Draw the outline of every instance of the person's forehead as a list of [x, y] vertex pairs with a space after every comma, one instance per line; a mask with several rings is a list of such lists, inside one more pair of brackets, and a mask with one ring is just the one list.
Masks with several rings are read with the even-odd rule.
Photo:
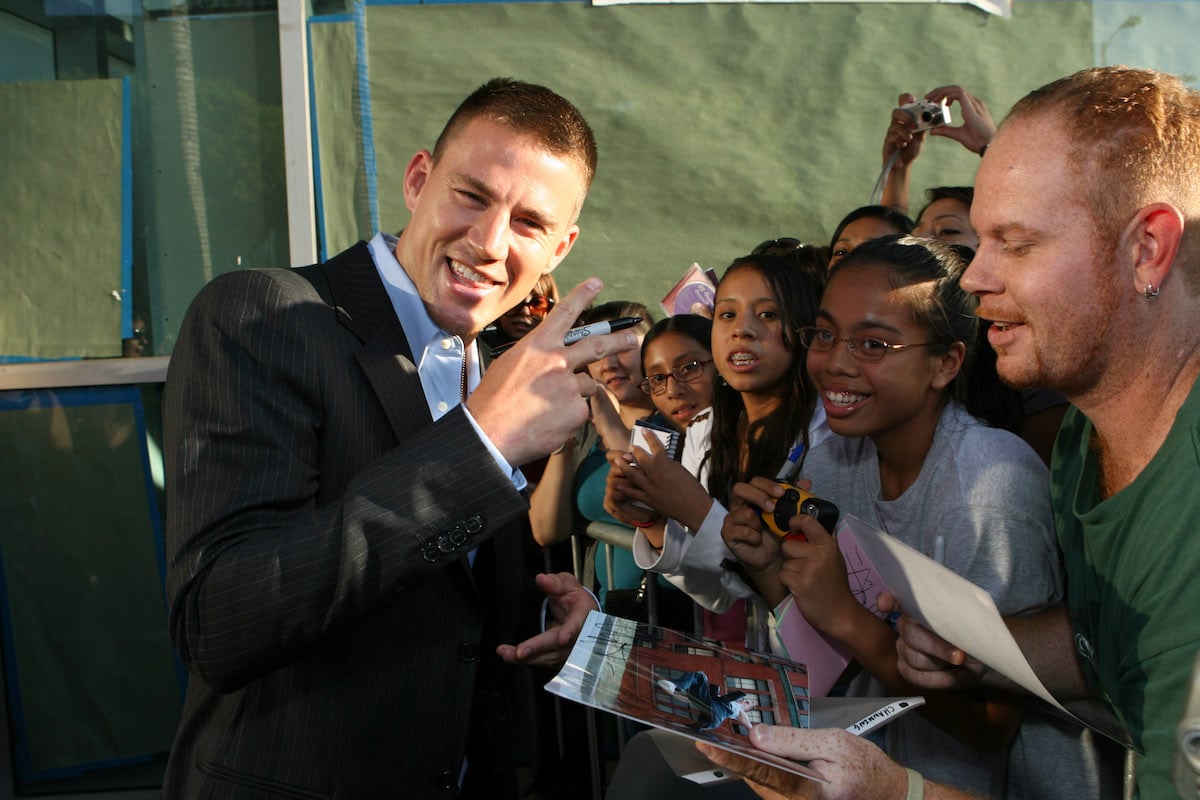
[[716, 302], [721, 303], [770, 301], [774, 302], [775, 298], [767, 279], [756, 269], [747, 267], [737, 269], [727, 275], [718, 286]]
[[1009, 173], [1018, 173], [1024, 178], [1054, 174], [1055, 178], [1065, 171], [1075, 146], [1067, 127], [1063, 121], [1048, 113], [1040, 113], [1013, 120], [1003, 126], [992, 144], [998, 147], [1003, 158], [984, 159], [979, 170], [979, 178], [987, 175], [990, 169], [998, 167]]
[[646, 361], [665, 360], [678, 360], [706, 354], [705, 347], [687, 335], [676, 331], [668, 331], [657, 336], [647, 347]]
[[[822, 300], [821, 313], [822, 318], [858, 328], [880, 327], [900, 331], [898, 324], [911, 318], [911, 309], [930, 288], [924, 282], [897, 286], [893, 284], [891, 267], [884, 263], [868, 261], [853, 264], [849, 267], [836, 270], [827, 283]], [[852, 315], [844, 319], [834, 319], [834, 313]]]
[[969, 207], [959, 199], [950, 197], [944, 197], [933, 201], [927, 206], [918, 221], [920, 223], [928, 223], [936, 220], [941, 217], [948, 217], [952, 216], [965, 217], [969, 212]]
[[490, 157], [511, 164], [519, 150], [534, 153], [541, 158], [570, 165], [577, 173], [585, 191], [587, 167], [575, 154], [551, 148], [533, 132], [519, 130], [507, 124], [484, 115], [471, 118], [456, 126], [443, 143], [439, 158], [448, 158], [452, 156], [457, 159], [485, 153]]
[[1086, 175], [1073, 168], [1071, 158], [1073, 145], [1065, 126], [1047, 114], [1007, 122], [990, 147], [976, 177], [975, 200], [971, 209], [971, 221], [977, 230], [983, 225], [1007, 223], [1005, 217], [1019, 209], [1027, 210], [1035, 205], [1044, 208], [1061, 210], [1085, 207]]

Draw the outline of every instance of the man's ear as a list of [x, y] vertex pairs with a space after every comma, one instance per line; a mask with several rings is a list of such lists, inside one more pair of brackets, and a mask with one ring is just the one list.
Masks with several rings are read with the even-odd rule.
[[1120, 252], [1129, 254], [1135, 291], [1141, 295], [1150, 287], [1154, 292], [1160, 288], [1174, 264], [1181, 243], [1184, 227], [1184, 218], [1179, 209], [1168, 203], [1161, 202], [1148, 205], [1138, 210], [1123, 233], [1120, 245]]
[[964, 363], [966, 352], [965, 344], [961, 342], [953, 342], [946, 353], [941, 355], [932, 381], [932, 388], [939, 391], [949, 385], [960, 372]]
[[421, 193], [426, 184], [433, 167], [433, 156], [428, 150], [421, 150], [412, 157], [405, 170], [403, 187], [406, 206], [410, 211], [414, 210]]
[[566, 256], [572, 248], [579, 234], [579, 228], [577, 224], [572, 224], [567, 230], [564, 235], [559, 241], [544, 273], [545, 274], [552, 272], [555, 268]]

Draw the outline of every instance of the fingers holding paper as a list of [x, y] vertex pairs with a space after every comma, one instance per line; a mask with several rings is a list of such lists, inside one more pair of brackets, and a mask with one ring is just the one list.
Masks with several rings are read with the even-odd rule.
[[930, 690], [965, 689], [980, 685], [985, 666], [903, 612], [895, 598], [890, 592], [884, 592], [878, 599], [879, 609], [896, 617], [897, 641], [897, 668], [902, 677], [916, 686]]
[[822, 784], [703, 743], [698, 743], [698, 749], [722, 768], [743, 776], [754, 791], [767, 800], [818, 798], [822, 800], [850, 800], [854, 798], [904, 798], [908, 779], [905, 770], [889, 758], [871, 742], [840, 729], [809, 729], [756, 725], [749, 733], [750, 742], [765, 753], [792, 760], [805, 762], [829, 782]]

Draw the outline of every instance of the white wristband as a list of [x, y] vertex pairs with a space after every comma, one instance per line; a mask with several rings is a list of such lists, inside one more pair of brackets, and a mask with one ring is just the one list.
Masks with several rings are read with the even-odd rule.
[[910, 768], [906, 769], [907, 777], [907, 789], [906, 800], [923, 800], [924, 796], [924, 783], [923, 776], [918, 772]]

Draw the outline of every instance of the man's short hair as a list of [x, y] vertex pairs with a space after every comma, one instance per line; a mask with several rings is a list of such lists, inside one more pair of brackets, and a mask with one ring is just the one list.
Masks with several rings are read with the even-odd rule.
[[1081, 200], [1089, 210], [1103, 244], [1114, 248], [1122, 231], [1138, 209], [1152, 202], [1169, 202], [1181, 211], [1187, 223], [1176, 263], [1182, 267], [1190, 295], [1200, 292], [1200, 93], [1190, 89], [1176, 76], [1153, 70], [1111, 66], [1082, 70], [1039, 88], [1017, 102], [1003, 123], [1049, 114], [1062, 121], [1073, 145], [1067, 158], [1080, 180]]
[[597, 149], [593, 133], [581, 113], [572, 103], [546, 87], [506, 78], [494, 78], [478, 88], [462, 102], [451, 116], [438, 138], [433, 151], [435, 163], [450, 139], [472, 119], [484, 118], [503, 125], [516, 132], [534, 137], [546, 150], [556, 155], [574, 158], [584, 169], [585, 187], [590, 187], [597, 165]]

